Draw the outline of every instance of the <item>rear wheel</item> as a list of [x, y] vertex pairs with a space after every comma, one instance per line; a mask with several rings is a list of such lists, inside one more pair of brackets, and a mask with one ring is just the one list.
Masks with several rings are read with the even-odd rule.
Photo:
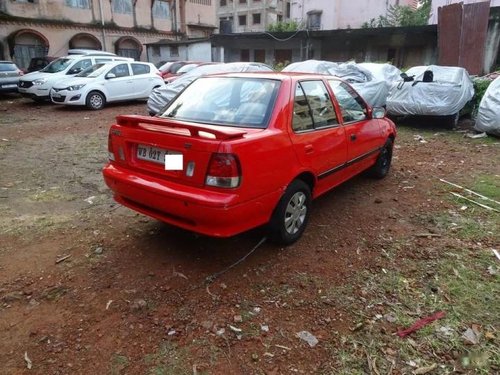
[[87, 95], [86, 102], [86, 106], [91, 109], [94, 110], [99, 110], [103, 108], [105, 106], [106, 100], [103, 94], [97, 91], [92, 91]]
[[373, 177], [379, 179], [384, 178], [388, 174], [390, 167], [392, 159], [392, 155], [393, 143], [392, 139], [388, 139], [380, 152], [375, 164], [369, 169], [369, 174]]
[[304, 231], [310, 215], [311, 207], [311, 190], [309, 186], [301, 180], [294, 180], [287, 188], [284, 194], [276, 207], [270, 222], [270, 237], [272, 241], [280, 244], [287, 245], [292, 244], [300, 238]]

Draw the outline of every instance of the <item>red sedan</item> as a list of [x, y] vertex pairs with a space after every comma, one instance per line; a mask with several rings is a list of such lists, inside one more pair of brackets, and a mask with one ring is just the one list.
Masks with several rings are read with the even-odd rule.
[[394, 124], [386, 117], [384, 108], [372, 108], [346, 83], [334, 77], [311, 74], [277, 73], [240, 73], [199, 78], [190, 85], [156, 118], [141, 116], [118, 116], [109, 133], [109, 162], [103, 170], [105, 181], [114, 192], [116, 201], [134, 210], [179, 227], [211, 236], [228, 237], [265, 224], [269, 226], [270, 237], [278, 243], [291, 244], [302, 235], [310, 216], [312, 200], [359, 173], [367, 170], [376, 178], [383, 178], [389, 171], [396, 132]]

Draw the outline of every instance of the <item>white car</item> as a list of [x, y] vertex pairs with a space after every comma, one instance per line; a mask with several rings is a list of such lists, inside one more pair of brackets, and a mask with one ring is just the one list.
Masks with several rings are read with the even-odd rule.
[[50, 91], [50, 97], [53, 103], [57, 104], [86, 106], [91, 109], [96, 110], [102, 109], [108, 101], [109, 102], [142, 99], [147, 99], [154, 88], [163, 86], [164, 82], [158, 70], [152, 63], [138, 62], [122, 62], [99, 63], [92, 66], [74, 77], [57, 82]]
[[64, 80], [81, 72], [85, 69], [97, 63], [116, 61], [132, 61], [134, 59], [118, 56], [108, 52], [100, 51], [86, 52], [82, 50], [70, 50], [82, 54], [73, 54], [56, 59], [40, 71], [30, 73], [23, 76], [19, 81], [18, 86], [18, 90], [21, 95], [32, 99], [37, 102], [48, 100], [50, 91], [54, 84], [60, 80]]

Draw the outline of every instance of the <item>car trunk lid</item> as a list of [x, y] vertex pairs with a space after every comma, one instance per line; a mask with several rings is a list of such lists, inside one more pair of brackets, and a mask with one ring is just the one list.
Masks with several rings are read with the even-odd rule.
[[[111, 157], [117, 163], [141, 172], [155, 175], [178, 182], [194, 186], [204, 186], [208, 167], [213, 154], [219, 152], [221, 143], [243, 137], [247, 132], [243, 129], [178, 121], [171, 119], [163, 119], [131, 115], [129, 116], [118, 116], [116, 124], [111, 127], [109, 145]], [[179, 162], [179, 158], [181, 162], [179, 169], [175, 169], [174, 161]]]

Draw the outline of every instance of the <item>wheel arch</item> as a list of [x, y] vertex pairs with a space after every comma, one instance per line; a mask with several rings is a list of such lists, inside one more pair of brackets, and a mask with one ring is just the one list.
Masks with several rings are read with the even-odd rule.
[[290, 183], [295, 180], [301, 180], [306, 183], [309, 187], [312, 194], [312, 192], [316, 183], [316, 179], [313, 173], [308, 171], [303, 171], [305, 172], [302, 172], [293, 179]]

